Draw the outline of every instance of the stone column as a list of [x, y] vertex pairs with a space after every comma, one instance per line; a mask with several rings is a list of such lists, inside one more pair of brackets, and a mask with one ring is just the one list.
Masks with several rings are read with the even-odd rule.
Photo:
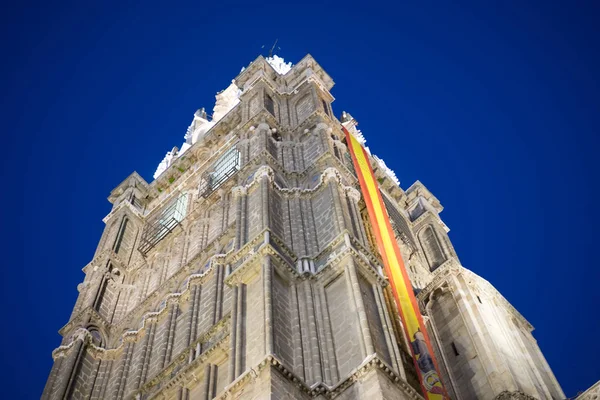
[[350, 211], [356, 227], [357, 231], [358, 237], [362, 244], [368, 249], [369, 245], [365, 229], [362, 218], [360, 214], [358, 203], [360, 201], [361, 195], [359, 191], [353, 188], [347, 188], [346, 193], [350, 201]]
[[317, 327], [315, 316], [315, 309], [311, 284], [309, 280], [304, 280], [304, 290], [306, 301], [307, 318], [308, 322], [310, 344], [311, 348], [311, 366], [313, 382], [311, 383], [323, 382], [322, 373], [318, 338]]
[[273, 273], [270, 256], [266, 255], [263, 260], [263, 264], [264, 300], [265, 330], [265, 355], [273, 354], [273, 330], [272, 323], [273, 325], [272, 314], [272, 275]]
[[305, 374], [303, 358], [304, 359], [302, 343], [302, 333], [299, 310], [296, 285], [292, 283], [290, 286], [290, 294], [291, 300], [290, 304], [291, 312], [291, 318], [293, 349], [293, 367], [294, 373], [303, 379], [306, 379]]
[[300, 324], [300, 333], [302, 357], [303, 371], [304, 379], [310, 384], [314, 383], [313, 374], [314, 370], [313, 363], [312, 347], [310, 338], [311, 334], [310, 327], [310, 323], [308, 315], [308, 309], [306, 299], [306, 287], [307, 283], [305, 280], [298, 283], [296, 290], [298, 301], [298, 309]]
[[[236, 360], [237, 328], [237, 319], [238, 313], [237, 313], [239, 290], [239, 285], [232, 286], [232, 305], [230, 327], [230, 336], [229, 359], [229, 369], [228, 373], [229, 378], [229, 382], [233, 382], [236, 378], [235, 371]], [[211, 371], [207, 368], [207, 374]]]
[[335, 217], [334, 218], [338, 235], [341, 232], [345, 229], [345, 223], [342, 206], [340, 201], [340, 197], [338, 187], [338, 182], [333, 178], [329, 176], [327, 187], [330, 192], [332, 198]]
[[113, 368], [114, 362], [113, 360], [108, 360], [104, 363], [103, 372], [103, 377], [102, 384], [99, 391], [98, 395], [93, 396], [92, 399], [104, 399], [106, 396], [106, 392], [109, 385], [111, 373]]
[[43, 399], [50, 399], [53, 391], [54, 384], [60, 370], [61, 364], [65, 357], [60, 357], [55, 359], [48, 379], [41, 397]]
[[378, 309], [380, 315], [386, 341], [390, 353], [390, 357], [392, 360], [392, 366], [401, 377], [406, 381], [406, 374], [402, 362], [400, 353], [394, 334], [392, 325], [385, 302], [383, 291], [380, 285], [376, 283], [377, 284], [373, 284], [373, 288]]
[[244, 317], [245, 284], [240, 283], [238, 288], [237, 303], [237, 307], [236, 311], [237, 313], [236, 330], [235, 361], [235, 377], [239, 376], [243, 371], [243, 337], [244, 333], [243, 331]]
[[78, 338], [67, 356], [63, 359], [59, 373], [58, 380], [58, 384], [56, 388], [54, 388], [51, 399], [61, 399], [65, 397], [71, 386], [75, 384], [73, 380], [74, 376], [73, 375], [73, 370], [77, 365], [85, 350], [85, 346], [83, 338]]
[[222, 291], [223, 283], [222, 285], [223, 273], [223, 269], [221, 265], [215, 263], [214, 267], [215, 271], [215, 298], [213, 312], [212, 325], [216, 324], [221, 318], [221, 303]]
[[353, 259], [349, 258], [345, 271], [347, 275], [347, 281], [349, 285], [350, 292], [356, 307], [359, 326], [362, 338], [361, 345], [361, 349], [363, 352], [363, 358], [374, 353], [374, 349], [366, 315], [364, 303], [360, 289], [355, 263]]
[[166, 356], [163, 364], [163, 368], [166, 367], [171, 360], [174, 343], [176, 326], [177, 322], [177, 316], [179, 308], [177, 304], [173, 304], [170, 312], [171, 316], [169, 328], [167, 345]]
[[245, 241], [245, 209], [246, 189], [241, 186], [237, 186], [232, 189], [232, 193], [236, 204], [236, 227], [235, 248], [240, 249], [243, 245]]
[[261, 202], [262, 229], [266, 229], [270, 227], [269, 200], [269, 178], [270, 180], [269, 174], [265, 172], [260, 178]]
[[151, 358], [152, 350], [156, 328], [156, 324], [153, 320], [152, 322], [146, 321], [145, 335], [141, 343], [142, 349], [141, 366], [139, 369], [139, 373], [135, 387], [140, 388], [146, 380], [147, 373], [149, 368], [149, 363]]
[[190, 295], [192, 312], [192, 315], [190, 323], [189, 335], [187, 343], [188, 343], [188, 347], [196, 339], [197, 335], [197, 331], [198, 317], [200, 310], [200, 303], [202, 290], [202, 286], [193, 284], [191, 287], [192, 291]]
[[315, 315], [316, 313], [318, 335], [320, 346], [320, 352], [323, 365], [323, 379], [327, 384], [332, 384], [331, 373], [331, 362], [330, 358], [331, 350], [326, 335], [329, 324], [326, 325], [324, 317], [325, 310], [324, 304], [325, 300], [322, 297], [322, 285], [316, 283], [313, 291], [315, 307]]
[[130, 342], [124, 342], [125, 348], [123, 352], [122, 366], [121, 370], [117, 375], [116, 379], [118, 379], [116, 389], [117, 387], [115, 399], [120, 399], [124, 397], [129, 368], [134, 347], [134, 343]]

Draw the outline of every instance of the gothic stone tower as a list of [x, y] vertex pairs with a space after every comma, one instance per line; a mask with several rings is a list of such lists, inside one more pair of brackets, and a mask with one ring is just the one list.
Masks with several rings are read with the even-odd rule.
[[[71, 318], [60, 331], [64, 339], [52, 355], [55, 360], [43, 394], [44, 399], [414, 399], [422, 399], [410, 352], [380, 259], [341, 125], [364, 142], [355, 120], [346, 112], [339, 122], [331, 111], [333, 81], [309, 54], [293, 67], [278, 57], [255, 59], [218, 97], [211, 119], [202, 109], [196, 113], [181, 148], [173, 148], [160, 165], [150, 185], [135, 172], [111, 192], [112, 211], [105, 218], [106, 227], [92, 261], [82, 269], [85, 274]], [[461, 266], [440, 216], [441, 204], [419, 181], [403, 191], [392, 171], [376, 156], [370, 158], [434, 347], [444, 383], [453, 400], [509, 398], [564, 399], [564, 395], [531, 334], [532, 326], [485, 280]]]

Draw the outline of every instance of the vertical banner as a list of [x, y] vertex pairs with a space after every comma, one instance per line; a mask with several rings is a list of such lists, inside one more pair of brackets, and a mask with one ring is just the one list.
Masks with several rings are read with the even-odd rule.
[[346, 137], [346, 141], [360, 182], [361, 190], [367, 206], [369, 218], [372, 225], [376, 240], [400, 315], [406, 335], [410, 343], [414, 362], [425, 398], [429, 400], [438, 400], [449, 399], [440, 378], [439, 370], [427, 332], [403, 262], [387, 212], [381, 197], [366, 151], [353, 135], [344, 127], [342, 127]]

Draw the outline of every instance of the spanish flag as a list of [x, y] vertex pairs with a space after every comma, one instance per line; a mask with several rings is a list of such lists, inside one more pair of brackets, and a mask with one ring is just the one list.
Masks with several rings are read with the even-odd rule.
[[401, 254], [392, 229], [389, 218], [376, 182], [366, 151], [358, 141], [346, 128], [342, 127], [360, 184], [361, 190], [367, 206], [369, 218], [372, 225], [377, 244], [402, 322], [406, 336], [411, 344], [411, 350], [415, 366], [425, 398], [429, 400], [438, 400], [449, 399], [441, 381], [438, 367], [433, 351], [409, 278], [402, 260]]

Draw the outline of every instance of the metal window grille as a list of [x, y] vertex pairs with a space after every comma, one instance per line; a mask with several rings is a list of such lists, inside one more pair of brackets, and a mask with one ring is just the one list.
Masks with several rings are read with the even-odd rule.
[[141, 253], [145, 255], [163, 239], [185, 218], [187, 212], [188, 194], [182, 194], [173, 199], [163, 210], [152, 217], [148, 220], [140, 241], [140, 245], [138, 249]]
[[241, 155], [235, 146], [228, 150], [210, 167], [208, 171], [204, 173], [199, 190], [202, 197], [207, 197], [238, 171], [240, 169], [241, 161]]
[[347, 168], [351, 171], [354, 176], [357, 176], [356, 172], [354, 168], [354, 164], [351, 156], [349, 152], [345, 152], [344, 156], [345, 160], [345, 164]]
[[390, 218], [399, 232], [404, 233], [411, 243], [414, 244], [412, 237], [411, 231], [406, 220], [400, 213], [396, 207], [390, 199], [382, 193], [382, 198], [387, 211]]

